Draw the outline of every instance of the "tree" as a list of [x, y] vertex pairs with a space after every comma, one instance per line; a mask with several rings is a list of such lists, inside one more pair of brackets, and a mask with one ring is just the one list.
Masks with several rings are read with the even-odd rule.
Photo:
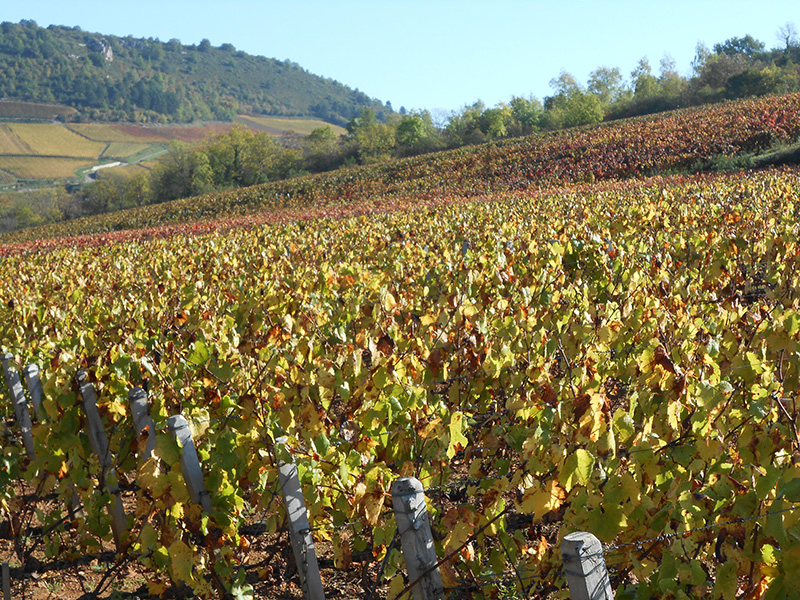
[[150, 203], [151, 196], [150, 179], [149, 174], [145, 172], [141, 172], [131, 176], [124, 184], [123, 199], [123, 206], [126, 208], [146, 205]]
[[557, 93], [544, 99], [545, 114], [543, 122], [547, 128], [552, 129], [577, 126], [596, 123], [602, 121], [604, 114], [603, 104], [596, 94], [586, 93], [571, 74], [563, 70], [558, 78], [551, 79], [550, 84]]
[[478, 128], [490, 139], [496, 139], [508, 136], [508, 128], [513, 118], [511, 108], [507, 105], [501, 104], [495, 107], [487, 109], [483, 111], [478, 120]]
[[692, 62], [692, 69], [695, 76], [699, 76], [705, 66], [712, 57], [713, 54], [703, 42], [698, 42], [695, 51], [695, 56]]
[[460, 112], [451, 114], [448, 122], [445, 128], [445, 133], [448, 139], [448, 146], [455, 147], [482, 143], [486, 141], [486, 137], [480, 126], [480, 118], [483, 112], [486, 108], [484, 103], [480, 100], [478, 100], [470, 105], [465, 105]]
[[729, 56], [734, 56], [738, 54], [754, 57], [764, 51], [765, 47], [764, 43], [754, 38], [748, 34], [743, 37], [736, 37], [730, 38], [721, 44], [715, 44], [713, 48], [715, 54], [725, 54]]
[[774, 64], [772, 64], [764, 68], [750, 68], [728, 78], [725, 85], [725, 90], [727, 98], [742, 98], [750, 96], [760, 96], [770, 94], [779, 94], [792, 92], [797, 90], [798, 76], [792, 76], [783, 69]]
[[634, 97], [637, 99], [649, 98], [657, 95], [659, 90], [658, 79], [652, 75], [652, 70], [648, 58], [644, 56], [637, 64], [631, 74], [631, 78], [633, 82], [634, 92]]
[[661, 89], [661, 93], [666, 97], [672, 99], [676, 99], [681, 96], [687, 85], [686, 81], [681, 77], [677, 70], [676, 60], [670, 55], [666, 53], [660, 62], [660, 73], [659, 82]]
[[562, 70], [559, 76], [550, 80], [549, 84], [551, 88], [553, 88], [555, 93], [554, 96], [569, 97], [581, 91], [581, 87], [573, 75], [564, 70]]
[[731, 77], [743, 72], [752, 66], [754, 61], [745, 54], [732, 54], [723, 53], [721, 54], [714, 54], [709, 57], [698, 71], [693, 82], [693, 86], [698, 89], [706, 89], [712, 93], [725, 87], [726, 83]]
[[793, 47], [798, 45], [798, 32], [794, 22], [787, 22], [779, 28], [776, 34], [777, 39], [784, 43], [787, 52]]
[[387, 124], [378, 122], [375, 112], [368, 108], [363, 108], [358, 117], [352, 119], [347, 128], [350, 140], [355, 143], [356, 152], [361, 163], [365, 164], [383, 161], [389, 159], [396, 142], [394, 129]]
[[607, 105], [618, 102], [630, 99], [632, 94], [630, 89], [625, 83], [619, 68], [609, 68], [602, 65], [590, 73], [587, 88], [588, 92], [597, 96], [603, 104]]
[[512, 114], [514, 131], [511, 131], [512, 135], [521, 135], [533, 133], [540, 128], [544, 110], [540, 101], [536, 98], [532, 96], [528, 99], [516, 96], [511, 98], [510, 105]]
[[430, 113], [424, 109], [423, 111], [409, 113], [402, 117], [397, 125], [396, 134], [397, 145], [401, 155], [414, 155], [433, 151], [440, 148], [441, 144]]
[[307, 169], [315, 172], [327, 170], [335, 166], [338, 162], [340, 158], [340, 150], [337, 141], [337, 136], [329, 125], [324, 127], [315, 128], [309, 135], [305, 137], [302, 143], [302, 147], [305, 155], [304, 159]]

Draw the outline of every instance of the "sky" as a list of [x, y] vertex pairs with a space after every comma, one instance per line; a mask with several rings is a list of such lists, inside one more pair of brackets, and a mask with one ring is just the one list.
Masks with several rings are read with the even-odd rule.
[[626, 79], [642, 57], [647, 57], [656, 75], [661, 61], [668, 54], [675, 62], [680, 73], [688, 77], [698, 42], [710, 46], [748, 33], [771, 48], [780, 46], [776, 33], [785, 23], [794, 23], [800, 31], [800, 3], [796, 0], [655, 1], [585, 0], [392, 0], [261, 0], [137, 0], [133, 2], [82, 0], [0, 0], [0, 21], [34, 20], [40, 26], [56, 25], [77, 26], [87, 32], [168, 40], [175, 38], [188, 45], [208, 39], [215, 47], [227, 42], [248, 53], [293, 61], [312, 73], [334, 79], [383, 102], [390, 101], [394, 109], [425, 110], [444, 116], [480, 99], [488, 106], [510, 101], [513, 96], [535, 96], [541, 100], [554, 92], [549, 82], [565, 69], [584, 85], [596, 67], [618, 67]]

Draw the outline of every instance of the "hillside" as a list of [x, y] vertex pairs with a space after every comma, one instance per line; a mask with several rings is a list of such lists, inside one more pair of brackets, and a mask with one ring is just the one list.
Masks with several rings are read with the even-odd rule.
[[526, 192], [662, 174], [712, 170], [721, 164], [757, 166], [759, 156], [771, 152], [775, 147], [796, 142], [800, 133], [800, 93], [706, 106], [625, 120], [596, 126], [545, 133], [361, 167], [348, 168], [240, 189], [205, 195], [2, 234], [0, 242], [18, 242], [138, 229], [280, 212], [360, 206], [410, 206], [443, 200], [466, 199], [500, 193]]
[[[413, 580], [401, 547], [397, 512], [412, 512], [433, 529], [431, 547], [450, 598], [551, 600], [568, 597], [566, 577], [576, 572], [560, 551], [566, 534], [589, 531], [603, 544], [588, 554], [595, 574], [607, 563], [610, 585], [618, 599], [793, 598], [800, 586], [800, 437], [797, 426], [800, 409], [800, 168], [705, 173], [716, 164], [757, 164], [764, 151], [796, 142], [800, 129], [800, 94], [733, 103], [474, 147], [206, 195], [2, 237], [0, 247], [0, 349], [14, 401], [1, 402], [3, 464], [0, 470], [0, 561], [9, 563], [13, 597], [47, 600], [178, 598], [273, 600], [303, 597], [298, 574], [318, 557], [326, 597], [400, 600]], [[308, 517], [296, 566], [289, 545], [287, 509], [294, 513], [281, 466], [295, 462]], [[26, 395], [14, 378], [27, 365], [37, 365], [42, 400], [25, 420]], [[414, 476], [425, 493], [411, 501], [394, 483]], [[190, 480], [183, 467], [195, 453], [200, 464]], [[182, 416], [193, 439], [175, 439]]]
[[[200, 143], [238, 127], [244, 127], [254, 131], [263, 131], [277, 138], [283, 136], [292, 138], [320, 127], [331, 127], [335, 134], [345, 133], [343, 129], [316, 119], [238, 116], [235, 122], [209, 122], [152, 126], [128, 123], [91, 123], [21, 122], [11, 119], [3, 121], [0, 116], [0, 191], [10, 191], [63, 183], [73, 185], [84, 181], [87, 171], [114, 166], [152, 161], [168, 152], [170, 142]], [[31, 114], [38, 110], [45, 114], [46, 105], [0, 102], [0, 115], [5, 107], [11, 112]]]
[[340, 83], [308, 72], [294, 62], [249, 55], [228, 44], [213, 48], [206, 39], [198, 45], [184, 45], [178, 40], [137, 39], [86, 32], [77, 27], [52, 26], [43, 29], [31, 20], [17, 24], [6, 22], [0, 23], [0, 99], [7, 99], [62, 104], [74, 108], [79, 113], [63, 115], [64, 119], [190, 122], [194, 120], [232, 120], [237, 114], [254, 115], [310, 116], [335, 124], [344, 125], [363, 108], [370, 108], [382, 117], [392, 111], [384, 104]]

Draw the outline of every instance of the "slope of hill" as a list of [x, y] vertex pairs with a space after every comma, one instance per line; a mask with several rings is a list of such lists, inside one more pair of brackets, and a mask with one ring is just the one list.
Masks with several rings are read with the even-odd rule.
[[82, 118], [125, 120], [152, 120], [185, 122], [197, 119], [232, 120], [237, 114], [297, 116], [311, 116], [336, 124], [344, 124], [366, 106], [382, 116], [392, 111], [380, 102], [333, 80], [311, 74], [295, 63], [245, 54], [229, 43], [214, 48], [206, 39], [198, 45], [184, 45], [174, 39], [165, 43], [155, 39], [122, 38], [86, 32], [76, 27], [53, 26], [42, 28], [32, 21], [17, 23], [3, 22], [0, 26], [0, 98], [65, 104], [78, 110]]
[[[188, 224], [168, 230], [107, 233], [89, 239], [58, 240], [59, 251], [0, 258], [0, 349], [9, 382], [25, 364], [38, 364], [43, 399], [32, 426], [14, 418], [26, 403], [19, 383], [11, 402], [0, 402], [0, 416], [6, 424], [0, 480], [0, 561], [10, 563], [14, 598], [52, 599], [180, 597], [261, 599], [300, 598], [291, 562], [279, 464], [295, 460], [327, 597], [399, 599], [408, 582], [390, 490], [400, 477], [415, 476], [424, 488], [442, 582], [455, 598], [562, 598], [573, 561], [562, 560], [561, 543], [568, 532], [592, 532], [604, 545], [592, 562], [607, 561], [616, 598], [792, 598], [800, 586], [796, 567], [800, 551], [800, 297], [800, 169], [642, 178], [720, 156], [735, 157], [797, 136], [799, 97], [790, 96], [476, 148], [179, 201], [122, 216]], [[180, 472], [189, 446], [174, 441], [174, 416], [186, 418], [197, 449], [205, 492], [191, 495]], [[83, 407], [90, 381], [112, 461], [94, 456]], [[138, 437], [125, 397], [139, 386], [151, 419]], [[75, 227], [127, 225], [111, 216]], [[74, 499], [82, 502], [82, 515], [69, 518]], [[108, 550], [113, 536], [122, 541], [115, 556]]]
[[[127, 123], [60, 123], [48, 122], [24, 123], [0, 120], [0, 190], [9, 191], [59, 183], [73, 184], [83, 180], [86, 168], [94, 168], [111, 163], [138, 163], [144, 160], [151, 160], [166, 153], [169, 143], [173, 141], [193, 143], [200, 142], [240, 126], [256, 131], [264, 131], [274, 136], [293, 136], [329, 125], [320, 120], [303, 118], [256, 117], [238, 116], [235, 122], [209, 122], [152, 126]], [[46, 111], [46, 105], [30, 104], [19, 111]], [[330, 126], [337, 135], [346, 131], [337, 126]], [[7, 105], [20, 103], [0, 102], [0, 109]]]
[[440, 199], [467, 198], [490, 194], [534, 190], [651, 175], [702, 170], [716, 161], [747, 161], [748, 156], [796, 140], [800, 134], [800, 93], [714, 105], [631, 119], [593, 127], [560, 131], [404, 159], [375, 165], [340, 170], [106, 214], [0, 235], [0, 242], [14, 242], [179, 224], [275, 211], [344, 206], [348, 204], [406, 206]]

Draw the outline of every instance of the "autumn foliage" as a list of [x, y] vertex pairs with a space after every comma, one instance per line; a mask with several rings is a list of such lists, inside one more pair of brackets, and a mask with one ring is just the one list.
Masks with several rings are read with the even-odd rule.
[[[221, 594], [221, 587], [247, 592], [237, 565], [247, 565], [250, 542], [239, 526], [257, 514], [268, 532], [278, 531], [284, 520], [276, 493], [275, 440], [284, 435], [298, 462], [315, 535], [334, 544], [336, 567], [348, 570], [357, 556], [385, 564], [390, 597], [404, 586], [388, 492], [396, 477], [414, 474], [428, 488], [439, 557], [458, 551], [443, 569], [447, 586], [474, 584], [476, 594], [494, 598], [497, 576], [533, 597], [564, 588], [557, 543], [567, 532], [589, 530], [610, 546], [617, 591], [638, 598], [732, 597], [763, 592], [776, 599], [797, 588], [800, 522], [798, 410], [800, 315], [799, 171], [793, 169], [724, 175], [620, 179], [722, 153], [751, 150], [770, 140], [796, 138], [798, 96], [755, 101], [484, 147], [187, 200], [151, 213], [129, 212], [116, 222], [155, 228], [6, 246], [0, 266], [0, 340], [21, 362], [42, 365], [47, 421], [35, 424], [37, 460], [28, 464], [20, 446], [4, 442], [1, 504], [7, 515], [23, 506], [10, 483], [48, 473], [44, 488], [64, 499], [76, 488], [88, 513], [71, 528], [58, 525], [60, 506], [40, 518], [54, 526], [43, 541], [49, 558], [97, 548], [110, 534], [104, 496], [93, 488], [99, 465], [90, 455], [73, 383], [76, 368], [89, 370], [118, 458], [115, 473], [137, 505], [127, 552], [153, 571], [153, 591], [184, 581], [202, 598]], [[179, 474], [180, 449], [162, 431], [168, 416], [182, 412], [193, 426], [214, 511], [205, 516], [192, 504]], [[147, 385], [159, 439], [155, 457], [139, 466], [125, 396], [133, 385]], [[83, 234], [102, 221], [74, 225]]]

